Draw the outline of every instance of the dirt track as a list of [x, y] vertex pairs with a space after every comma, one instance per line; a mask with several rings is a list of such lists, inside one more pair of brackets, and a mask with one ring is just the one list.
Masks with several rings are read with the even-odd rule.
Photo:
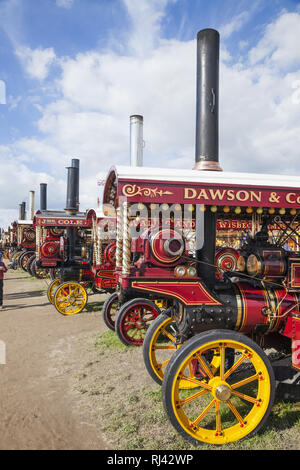
[[[46, 293], [47, 283], [43, 280], [34, 279], [24, 272], [9, 270], [5, 276], [4, 287], [4, 300], [5, 310], [0, 311], [1, 319], [0, 340], [6, 343], [6, 365], [0, 365], [1, 388], [0, 393], [0, 449], [102, 449], [108, 449], [95, 425], [85, 418], [84, 413], [76, 403], [68, 385], [76, 374], [76, 361], [80, 356], [80, 340], [85, 335], [105, 329], [99, 312], [87, 312], [70, 317], [61, 316], [48, 301]], [[90, 298], [91, 301], [98, 301], [106, 297], [97, 295]]]

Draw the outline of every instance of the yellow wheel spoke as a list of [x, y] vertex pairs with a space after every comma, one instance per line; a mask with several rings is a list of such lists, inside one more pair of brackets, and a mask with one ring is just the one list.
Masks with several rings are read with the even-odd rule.
[[211, 409], [215, 404], [216, 400], [212, 400], [210, 404], [208, 405], [207, 406], [203, 411], [193, 423], [196, 427], [198, 425]]
[[197, 359], [199, 362], [202, 368], [203, 368], [207, 375], [210, 379], [213, 378], [213, 374], [209, 367], [208, 366], [206, 362], [201, 356], [202, 355], [197, 354]]
[[183, 406], [204, 395], [208, 393], [208, 391], [207, 390], [203, 390], [183, 400], [179, 401], [179, 405], [182, 406]]
[[231, 385], [231, 387], [233, 390], [240, 387], [252, 382], [258, 379], [259, 378], [259, 374], [258, 373], [245, 379], [235, 383], [236, 384]]
[[224, 380], [225, 364], [225, 348], [222, 344], [222, 346], [220, 346], [220, 377], [222, 381]]
[[229, 399], [227, 402], [226, 402], [229, 407], [230, 408], [232, 412], [240, 423], [242, 426], [243, 424], [243, 419], [240, 415], [237, 410], [231, 402]]
[[209, 391], [213, 390], [212, 389], [212, 387], [206, 383], [202, 381], [199, 381], [190, 377], [183, 375], [181, 375], [180, 378], [187, 381], [198, 385], [198, 386], [203, 388]]
[[216, 430], [218, 433], [221, 432], [221, 418], [220, 407], [220, 403], [216, 400], [215, 404], [216, 406]]
[[226, 373], [224, 376], [224, 380], [225, 380], [241, 365], [247, 358], [244, 354]]
[[169, 338], [171, 340], [169, 341], [175, 342], [175, 337], [173, 335], [163, 328], [162, 329], [162, 334], [163, 334]]
[[159, 346], [155, 345], [151, 348], [154, 350], [172, 350], [177, 348], [174, 346]]
[[162, 362], [157, 364], [157, 367], [161, 368], [167, 365], [170, 361], [170, 359], [168, 359]]
[[232, 395], [233, 395], [249, 402], [256, 404], [258, 400], [256, 399], [258, 398], [251, 397], [247, 395], [237, 392], [233, 390], [231, 391]]

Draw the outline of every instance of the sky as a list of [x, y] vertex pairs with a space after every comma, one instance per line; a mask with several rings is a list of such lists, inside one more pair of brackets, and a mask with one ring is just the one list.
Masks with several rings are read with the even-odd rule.
[[61, 210], [65, 207], [67, 170], [72, 158], [80, 158], [80, 210], [96, 207], [102, 189], [96, 182], [104, 179], [110, 167], [115, 164], [129, 165], [129, 116], [140, 113], [144, 118], [144, 165], [153, 167], [192, 168], [194, 163], [195, 145], [196, 81], [196, 38], [198, 30], [215, 27], [220, 33], [220, 127], [219, 160], [224, 171], [283, 174], [300, 175], [299, 157], [300, 153], [300, 2], [295, 0], [0, 0], [0, 227], [5, 228], [18, 217], [18, 206], [24, 200], [28, 207], [29, 191], [35, 190], [37, 210], [39, 206], [39, 183], [48, 183], [48, 208]]

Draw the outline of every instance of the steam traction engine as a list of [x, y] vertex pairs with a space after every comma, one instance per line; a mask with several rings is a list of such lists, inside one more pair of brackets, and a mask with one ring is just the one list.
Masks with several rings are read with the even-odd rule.
[[48, 299], [52, 304], [54, 300], [54, 295], [59, 285], [63, 282], [59, 271], [64, 268], [67, 262], [68, 250], [68, 241], [66, 235], [67, 227], [73, 227], [75, 234], [75, 241], [74, 256], [76, 256], [76, 261], [80, 259], [81, 269], [74, 277], [73, 281], [83, 279], [88, 282], [91, 276], [86, 271], [88, 261], [87, 250], [87, 245], [91, 242], [89, 233], [91, 225], [91, 221], [86, 218], [84, 214], [78, 214], [75, 216], [69, 216], [62, 212], [47, 211], [36, 215], [37, 231], [36, 262], [38, 269], [43, 270], [54, 270], [57, 275], [50, 284], [48, 290]]
[[[147, 331], [144, 343], [144, 358], [147, 369], [153, 378], [162, 385], [164, 408], [172, 424], [181, 435], [193, 443], [223, 444], [252, 436], [266, 421], [272, 409], [275, 393], [274, 371], [267, 352], [271, 348], [282, 355], [292, 353], [291, 362], [295, 369], [300, 370], [300, 324], [299, 291], [300, 287], [299, 224], [300, 178], [269, 175], [239, 174], [222, 172], [218, 162], [218, 64], [219, 34], [213, 30], [203, 30], [198, 35], [198, 63], [196, 145], [196, 164], [194, 170], [112, 168], [108, 176], [104, 192], [104, 203], [113, 203], [117, 210], [116, 268], [118, 283], [117, 292], [121, 300], [155, 293], [169, 300], [170, 310], [155, 319]], [[231, 219], [247, 221], [244, 240], [234, 269], [218, 274], [215, 262], [217, 219], [222, 220], [225, 215]], [[130, 222], [133, 216], [140, 217], [139, 208], [150, 221], [158, 204], [161, 211], [168, 209], [177, 213], [177, 220], [185, 221], [190, 207], [196, 222], [194, 253], [188, 253], [186, 233], [172, 225], [167, 232], [162, 225], [142, 231], [135, 239], [131, 239]], [[289, 241], [294, 243], [294, 250], [290, 251]]]
[[111, 232], [114, 228], [114, 220], [101, 214], [97, 214], [95, 210], [90, 210], [85, 213], [78, 212], [79, 200], [79, 160], [72, 158], [72, 165], [68, 169], [67, 199], [66, 208], [64, 212], [47, 211], [43, 210], [36, 214], [37, 236], [37, 247], [36, 254], [37, 264], [41, 269], [54, 268], [58, 274], [48, 287], [48, 299], [62, 315], [72, 315], [82, 311], [88, 301], [87, 289], [91, 288], [93, 292], [112, 292], [116, 284], [114, 276], [114, 247], [115, 243], [112, 239]]
[[7, 231], [2, 230], [1, 246], [2, 251], [3, 249], [3, 254], [5, 258], [10, 259], [13, 252], [15, 251], [16, 247], [16, 222], [15, 222], [10, 226], [8, 227]]
[[35, 229], [33, 221], [27, 220], [18, 220], [17, 225], [17, 247], [19, 254], [18, 259], [18, 263], [20, 267], [24, 270], [26, 270], [26, 265], [29, 258], [34, 254], [35, 246]]

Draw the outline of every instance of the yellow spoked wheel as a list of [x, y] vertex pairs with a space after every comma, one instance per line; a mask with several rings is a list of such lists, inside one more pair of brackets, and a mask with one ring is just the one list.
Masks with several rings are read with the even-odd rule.
[[19, 251], [13, 254], [15, 255], [12, 256], [12, 260], [16, 262], [17, 263], [19, 259], [25, 252], [24, 250], [20, 251]]
[[51, 304], [54, 304], [54, 295], [61, 282], [60, 278], [55, 278], [50, 284], [48, 288], [47, 293], [48, 299]]
[[54, 296], [54, 304], [58, 312], [64, 315], [73, 315], [78, 313], [82, 311], [85, 306], [87, 302], [87, 294], [85, 288], [77, 282], [65, 282], [56, 289]]
[[[163, 313], [152, 322], [147, 331], [144, 339], [143, 348], [143, 357], [146, 368], [151, 377], [160, 385], [162, 384], [165, 371], [174, 353], [183, 344], [178, 344], [176, 341], [176, 336], [178, 332], [176, 323], [172, 317]], [[212, 370], [215, 371], [220, 367], [220, 356], [212, 353], [206, 359], [209, 363]], [[188, 372], [188, 376], [192, 378], [196, 377], [198, 366], [197, 361], [193, 360], [189, 365]], [[180, 385], [181, 389], [190, 389], [197, 388], [198, 384], [186, 380], [181, 380]], [[231, 350], [228, 350], [226, 354], [225, 365], [226, 369], [232, 365], [233, 355]]]
[[[155, 382], [161, 385], [163, 380], [165, 370], [172, 356], [180, 345], [176, 345], [176, 323], [173, 318], [165, 314], [161, 314], [153, 321], [145, 335], [143, 346], [143, 356], [145, 365], [148, 372]], [[181, 386], [190, 388], [196, 385], [189, 382], [184, 383], [182, 382]]]
[[[212, 330], [195, 336], [186, 342], [173, 356], [165, 373], [163, 381], [163, 399], [165, 410], [171, 422], [177, 431], [185, 438], [195, 444], [205, 443], [210, 444], [223, 444], [251, 437], [261, 428], [267, 419], [273, 406], [275, 391], [275, 380], [273, 370], [268, 358], [261, 348], [252, 340], [238, 333], [225, 330]], [[228, 349], [234, 352], [234, 361], [232, 366], [226, 370], [226, 353]], [[194, 378], [188, 376], [187, 372], [195, 359], [198, 364], [198, 372]], [[183, 390], [181, 386], [182, 380], [198, 385], [198, 390]], [[219, 358], [219, 367], [212, 367], [206, 358], [211, 356]]]

